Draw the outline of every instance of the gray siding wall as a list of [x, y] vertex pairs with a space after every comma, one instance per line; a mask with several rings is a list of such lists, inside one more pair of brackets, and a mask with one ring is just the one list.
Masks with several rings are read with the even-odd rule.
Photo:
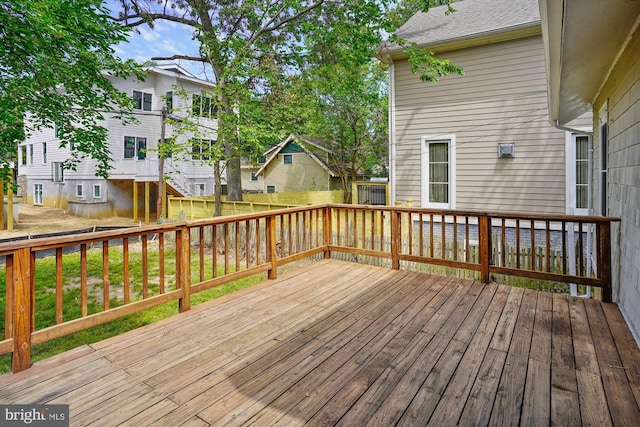
[[[396, 177], [396, 201], [402, 201], [413, 198], [415, 205], [424, 205], [421, 200], [421, 137], [454, 134], [456, 141], [456, 209], [511, 211], [564, 214], [566, 209], [565, 144], [565, 132], [553, 128], [548, 121], [546, 82], [542, 40], [540, 36], [516, 40], [439, 54], [464, 68], [465, 76], [446, 76], [437, 83], [423, 83], [411, 71], [407, 61], [399, 61], [395, 63]], [[515, 142], [516, 158], [509, 159], [497, 157], [498, 143]]]
[[[612, 236], [613, 260], [614, 296], [638, 343], [640, 343], [640, 268], [640, 29], [638, 29], [614, 69], [594, 105], [594, 111], [599, 111], [606, 103], [608, 112], [609, 136], [607, 192], [608, 211], [599, 213], [622, 218], [619, 226], [614, 224]], [[598, 116], [594, 114], [595, 143], [596, 169], [594, 179], [600, 179], [600, 134], [598, 126]], [[596, 180], [594, 200], [600, 201], [599, 182]]]

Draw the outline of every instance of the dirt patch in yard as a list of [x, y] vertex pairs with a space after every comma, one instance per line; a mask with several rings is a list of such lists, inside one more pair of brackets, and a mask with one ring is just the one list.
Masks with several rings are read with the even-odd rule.
[[67, 214], [65, 210], [25, 204], [20, 204], [18, 222], [14, 223], [14, 231], [0, 230], [0, 239], [7, 239], [24, 236], [33, 236], [50, 233], [79, 230], [96, 227], [129, 227], [133, 226], [144, 225], [129, 218], [115, 217], [99, 219], [94, 219], [78, 217]]

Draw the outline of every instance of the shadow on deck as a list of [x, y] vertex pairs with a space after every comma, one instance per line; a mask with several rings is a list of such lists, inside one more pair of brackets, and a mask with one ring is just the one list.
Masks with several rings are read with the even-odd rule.
[[517, 425], [637, 425], [640, 419], [640, 352], [615, 305], [561, 295], [330, 260], [325, 260], [202, 305], [158, 323], [52, 357], [18, 373], [0, 376], [0, 403], [70, 404], [70, 425], [300, 425]]

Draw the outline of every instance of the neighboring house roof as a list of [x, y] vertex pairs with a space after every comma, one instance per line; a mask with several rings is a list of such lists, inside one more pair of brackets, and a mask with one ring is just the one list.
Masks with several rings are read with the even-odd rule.
[[[463, 0], [451, 4], [456, 11], [447, 15], [447, 6], [432, 7], [428, 12], [418, 12], [409, 19], [395, 34], [399, 37], [415, 43], [419, 46], [441, 51], [500, 41], [539, 33], [540, 18], [537, 0]], [[402, 51], [398, 44], [389, 44], [381, 48], [388, 53], [397, 55]]]
[[216, 85], [214, 83], [201, 79], [195, 76], [185, 69], [176, 64], [165, 64], [161, 65], [147, 66], [142, 69], [159, 74], [174, 77], [180, 80], [190, 82], [213, 89]]
[[293, 142], [294, 142], [307, 154], [313, 159], [332, 177], [338, 176], [327, 163], [317, 156], [311, 148], [330, 154], [332, 152], [321, 145], [320, 139], [292, 134], [277, 145], [268, 150], [264, 153], [266, 160], [265, 162], [256, 173], [256, 175], [261, 175], [266, 168], [286, 146]]
[[629, 42], [629, 36], [640, 23], [640, 1], [616, 0], [540, 0], [540, 4], [548, 81], [550, 121], [565, 124], [589, 109], [601, 89], [602, 84], [615, 65], [621, 53]]

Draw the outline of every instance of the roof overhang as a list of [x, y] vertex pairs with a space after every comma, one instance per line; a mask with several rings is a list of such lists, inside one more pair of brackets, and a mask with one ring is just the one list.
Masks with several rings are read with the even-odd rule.
[[[432, 43], [420, 44], [416, 47], [422, 48], [435, 53], [439, 53], [479, 46], [539, 35], [541, 34], [540, 22], [538, 21], [516, 26], [459, 37]], [[401, 46], [395, 44], [387, 46], [383, 44], [377, 57], [383, 62], [387, 62], [387, 53], [392, 60], [406, 59], [408, 56]]]
[[639, 22], [640, 8], [640, 0], [540, 0], [539, 3], [546, 60], [550, 121], [554, 123], [565, 124], [581, 115], [590, 109]]

